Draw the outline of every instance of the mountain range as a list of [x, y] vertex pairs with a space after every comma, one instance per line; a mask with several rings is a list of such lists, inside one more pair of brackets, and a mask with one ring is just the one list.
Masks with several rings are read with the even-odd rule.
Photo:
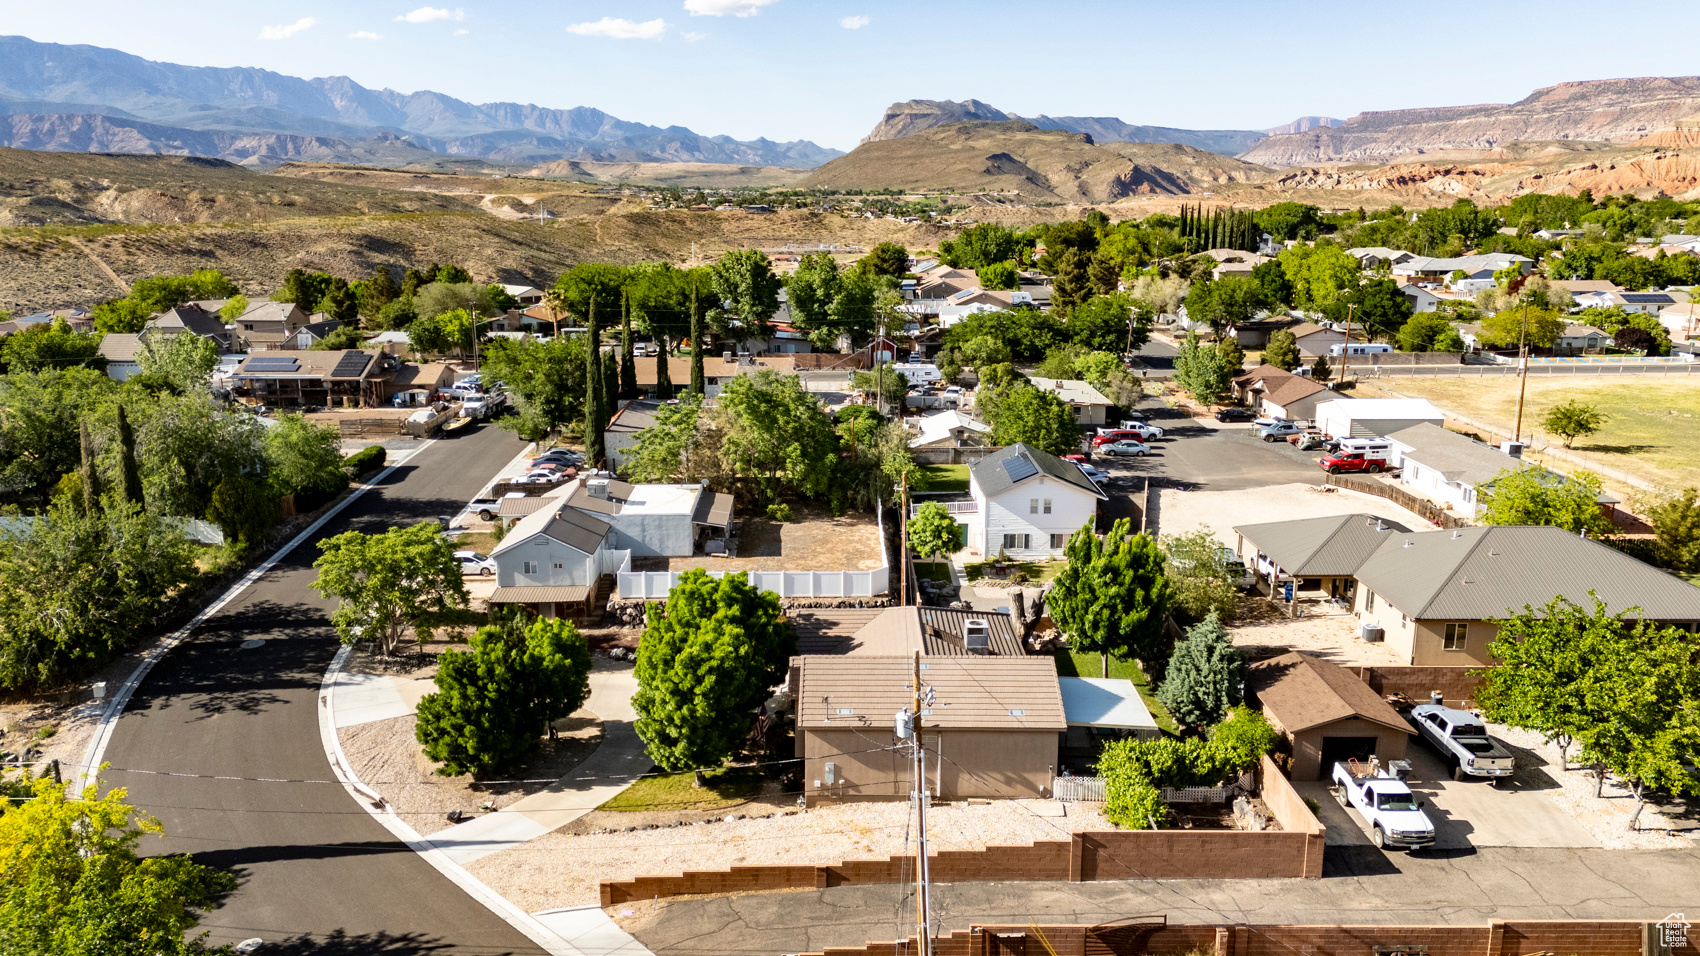
[[1239, 154], [1268, 136], [1262, 130], [1194, 130], [1129, 124], [1116, 117], [1052, 117], [1044, 115], [1025, 117], [1003, 111], [974, 99], [962, 101], [916, 99], [892, 104], [864, 140], [863, 144], [899, 138], [937, 127], [962, 122], [1026, 122], [1037, 128], [1090, 135], [1095, 142], [1173, 143], [1225, 155]]
[[565, 159], [606, 162], [700, 162], [811, 168], [843, 153], [811, 142], [740, 141], [726, 136], [705, 136], [678, 125], [664, 128], [621, 120], [594, 108], [553, 109], [509, 102], [474, 104], [432, 91], [408, 93], [365, 88], [348, 77], [297, 78], [258, 68], [191, 67], [152, 61], [104, 47], [42, 43], [20, 36], [0, 37], [0, 108], [11, 122], [0, 124], [0, 145], [42, 149], [115, 149], [144, 152], [192, 152], [260, 166], [306, 157], [328, 161], [371, 162], [374, 155], [436, 153], [520, 164]]

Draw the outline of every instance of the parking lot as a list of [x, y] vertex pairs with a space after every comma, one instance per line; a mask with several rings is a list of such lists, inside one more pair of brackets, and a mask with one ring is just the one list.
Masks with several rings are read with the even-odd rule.
[[1254, 435], [1249, 424], [1216, 422], [1212, 419], [1196, 419], [1150, 400], [1139, 408], [1149, 421], [1165, 430], [1165, 437], [1150, 443], [1151, 453], [1144, 458], [1114, 458], [1094, 454], [1093, 464], [1115, 476], [1148, 477], [1203, 490], [1236, 490], [1299, 482], [1321, 485], [1324, 473], [1314, 464], [1320, 456], [1315, 452], [1300, 452], [1284, 441], [1265, 443]]
[[[1597, 847], [1601, 845], [1580, 823], [1547, 795], [1559, 787], [1544, 768], [1520, 767], [1516, 778], [1494, 787], [1483, 781], [1454, 782], [1447, 767], [1427, 745], [1413, 737], [1407, 754], [1413, 765], [1410, 786], [1437, 830], [1434, 851], [1463, 850], [1485, 847], [1529, 847], [1552, 848]], [[1300, 793], [1318, 803], [1317, 818], [1326, 826], [1328, 846], [1372, 846], [1367, 826], [1357, 812], [1341, 806], [1328, 789], [1327, 781], [1294, 782]]]

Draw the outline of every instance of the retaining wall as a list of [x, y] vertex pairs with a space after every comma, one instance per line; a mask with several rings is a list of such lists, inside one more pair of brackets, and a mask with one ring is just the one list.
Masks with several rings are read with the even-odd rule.
[[1378, 694], [1402, 693], [1419, 704], [1428, 702], [1431, 691], [1440, 690], [1447, 704], [1457, 707], [1472, 701], [1483, 679], [1471, 673], [1482, 668], [1457, 666], [1350, 666], [1346, 669], [1354, 672]]

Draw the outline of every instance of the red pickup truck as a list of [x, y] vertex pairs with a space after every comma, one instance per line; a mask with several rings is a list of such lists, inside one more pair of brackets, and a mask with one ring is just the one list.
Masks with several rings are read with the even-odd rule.
[[1387, 467], [1386, 459], [1368, 457], [1362, 452], [1352, 452], [1342, 449], [1319, 459], [1318, 465], [1330, 474], [1338, 474], [1342, 472], [1360, 472], [1379, 473]]

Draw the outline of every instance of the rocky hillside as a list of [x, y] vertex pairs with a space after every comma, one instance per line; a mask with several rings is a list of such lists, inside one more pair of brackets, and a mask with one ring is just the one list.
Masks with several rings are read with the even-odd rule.
[[1517, 103], [1360, 113], [1339, 126], [1268, 137], [1239, 156], [1244, 160], [1266, 166], [1293, 166], [1338, 162], [1379, 163], [1419, 151], [1493, 148], [1516, 141], [1573, 140], [1627, 143], [1671, 126], [1676, 120], [1700, 112], [1700, 77], [1602, 80], [1566, 83], [1538, 90]]
[[1330, 117], [1304, 116], [1284, 125], [1263, 130], [1265, 134], [1271, 136], [1301, 133], [1317, 128], [1331, 128], [1341, 126], [1345, 121]]
[[1016, 194], [1022, 202], [1110, 202], [1142, 195], [1187, 195], [1204, 184], [1245, 180], [1264, 171], [1231, 158], [1181, 146], [1116, 143], [1099, 145], [1089, 135], [1042, 129], [1031, 123], [1017, 120], [1005, 122], [966, 122], [934, 127], [899, 138], [869, 142], [810, 173], [798, 185], [804, 188], [930, 190]]
[[1230, 154], [1239, 153], [1266, 136], [1262, 131], [1242, 130], [1194, 130], [1129, 124], [1115, 117], [1051, 117], [1042, 114], [1036, 117], [1023, 117], [1003, 111], [974, 99], [962, 101], [911, 100], [890, 106], [863, 143], [901, 138], [940, 126], [969, 121], [999, 122], [1006, 121], [1026, 121], [1041, 129], [1087, 134], [1096, 142], [1174, 143], [1212, 152]]

